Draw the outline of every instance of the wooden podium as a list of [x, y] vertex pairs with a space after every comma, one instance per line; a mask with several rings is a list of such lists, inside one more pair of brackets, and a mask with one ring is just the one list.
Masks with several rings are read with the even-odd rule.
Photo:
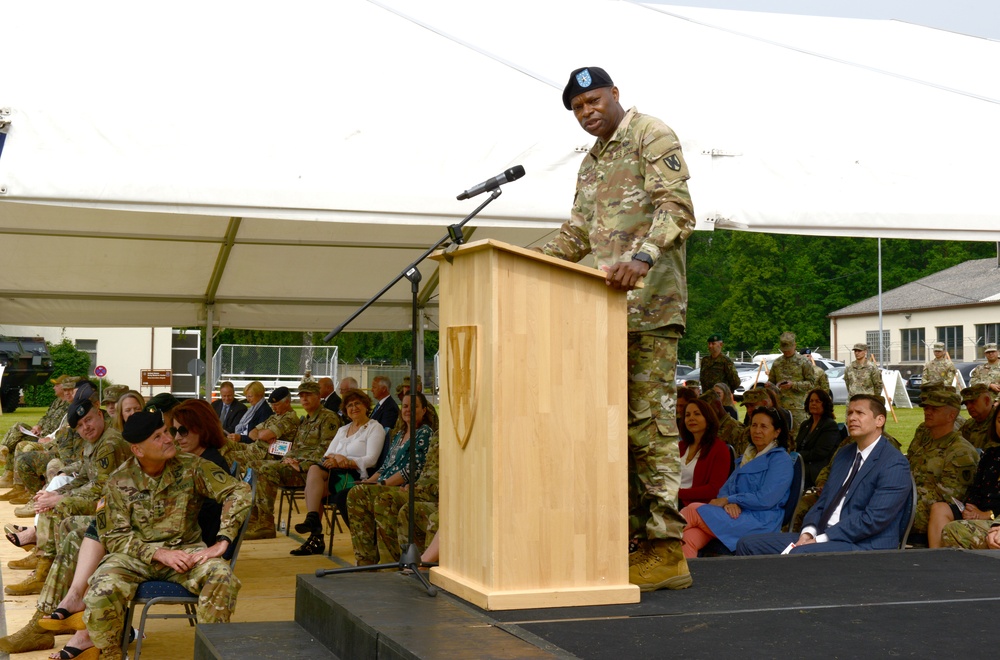
[[433, 583], [482, 608], [492, 610], [632, 603], [639, 602], [639, 589], [627, 581], [627, 328], [625, 295], [606, 286], [603, 272], [488, 239], [433, 256], [440, 262], [440, 345], [442, 384], [440, 409], [440, 565], [430, 571]]

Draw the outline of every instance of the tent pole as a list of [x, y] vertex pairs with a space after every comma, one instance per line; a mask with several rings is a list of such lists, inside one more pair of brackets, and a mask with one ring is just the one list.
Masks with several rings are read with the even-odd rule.
[[887, 362], [884, 351], [883, 330], [882, 286], [882, 249], [881, 238], [878, 238], [878, 308], [879, 332], [878, 336], [879, 348], [879, 363], [883, 365]]
[[212, 401], [212, 389], [211, 385], [214, 381], [215, 375], [213, 371], [214, 367], [213, 358], [214, 347], [213, 326], [214, 305], [206, 305], [206, 342], [205, 379], [205, 392], [204, 396], [206, 400]]

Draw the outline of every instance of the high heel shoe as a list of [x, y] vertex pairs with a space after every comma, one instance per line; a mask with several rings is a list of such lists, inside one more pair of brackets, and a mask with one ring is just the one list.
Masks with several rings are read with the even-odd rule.
[[323, 554], [325, 547], [323, 534], [312, 534], [309, 539], [298, 548], [291, 551], [290, 554], [296, 556], [305, 556], [317, 554]]

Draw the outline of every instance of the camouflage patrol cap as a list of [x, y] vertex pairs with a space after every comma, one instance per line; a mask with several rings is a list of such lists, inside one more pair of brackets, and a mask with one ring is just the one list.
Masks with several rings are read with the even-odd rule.
[[707, 342], [708, 343], [721, 342], [723, 341], [722, 337], [718, 334], [713, 334], [708, 337]]
[[320, 387], [317, 381], [304, 381], [299, 384], [298, 391], [300, 395], [304, 393], [310, 393], [318, 395], [320, 391]]
[[111, 403], [115, 402], [124, 394], [129, 391], [129, 387], [125, 385], [113, 385], [104, 389], [101, 403]]
[[132, 414], [125, 423], [122, 432], [122, 437], [131, 444], [137, 444], [143, 442], [149, 438], [159, 429], [164, 426], [164, 422], [162, 414], [158, 409], [153, 411], [139, 411]]
[[780, 346], [781, 350], [789, 350], [795, 348], [796, 342], [796, 337], [794, 333], [790, 332], [786, 332], [781, 334], [779, 338]]
[[592, 90], [614, 86], [613, 81], [606, 71], [598, 67], [585, 67], [574, 70], [571, 74], [568, 82], [564, 89], [562, 98], [565, 109], [570, 110], [572, 99], [581, 94]]
[[710, 388], [697, 398], [710, 404], [711, 404], [717, 401], [721, 403], [721, 399], [718, 394], [714, 389]]
[[962, 401], [967, 402], [974, 401], [980, 397], [989, 394], [990, 391], [987, 385], [983, 383], [978, 383], [962, 390], [961, 393]]
[[932, 350], [937, 351], [941, 351], [945, 350], [945, 346], [944, 342], [935, 342], [932, 347]]
[[866, 343], [859, 342], [854, 345], [852, 350], [855, 351], [868, 351], [868, 347]]
[[960, 411], [962, 402], [962, 397], [951, 388], [941, 387], [929, 391], [921, 395], [921, 400], [919, 405], [922, 407], [939, 407], [950, 406]]
[[764, 390], [763, 388], [755, 388], [746, 391], [740, 404], [745, 407], [749, 405], [758, 405], [764, 403], [770, 403], [770, 398]]
[[75, 376], [70, 376], [66, 375], [68, 376], [64, 376], [63, 387], [66, 389], [75, 389], [80, 381], [83, 380], [81, 377]]
[[998, 350], [997, 343], [987, 343], [984, 348], [984, 353], [992, 352], [996, 352]]

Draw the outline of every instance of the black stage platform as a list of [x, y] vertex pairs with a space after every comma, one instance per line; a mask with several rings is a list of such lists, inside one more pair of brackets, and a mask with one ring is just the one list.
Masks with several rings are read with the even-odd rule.
[[[1000, 616], [1000, 553], [947, 550], [898, 551], [782, 557], [700, 559], [690, 562], [696, 584], [686, 591], [645, 593], [636, 605], [486, 612], [444, 593], [430, 599], [414, 579], [397, 573], [359, 574], [325, 577], [299, 576], [295, 622], [265, 630], [261, 624], [199, 626], [195, 658], [327, 657], [332, 658], [562, 658], [656, 657], [755, 658], [842, 657], [979, 657], [992, 652], [994, 623]], [[292, 651], [308, 641], [316, 648]]]

